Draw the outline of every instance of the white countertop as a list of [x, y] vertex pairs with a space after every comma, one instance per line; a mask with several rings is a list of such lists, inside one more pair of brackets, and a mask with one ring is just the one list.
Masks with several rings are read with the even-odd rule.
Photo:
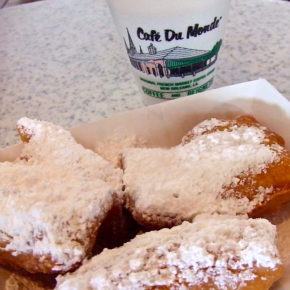
[[[108, 9], [104, 0], [48, 0], [7, 8], [0, 10], [0, 148], [20, 142], [15, 129], [16, 122], [21, 116], [26, 116], [54, 122], [68, 128], [108, 116], [120, 112], [144, 106], [132, 74], [129, 69], [121, 40], [118, 36]], [[285, 96], [290, 99], [290, 32], [290, 3], [282, 0], [232, 0], [232, 6], [220, 58], [214, 88], [261, 78], [265, 78], [271, 83]]]

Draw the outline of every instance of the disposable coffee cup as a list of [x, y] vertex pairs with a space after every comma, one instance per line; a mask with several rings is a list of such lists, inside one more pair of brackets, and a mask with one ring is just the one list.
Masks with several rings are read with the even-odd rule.
[[107, 0], [117, 28], [122, 38], [131, 67], [143, 96], [145, 104], [151, 104], [166, 100], [169, 100], [202, 92], [210, 88], [213, 83], [219, 54], [223, 41], [223, 36], [228, 14], [230, 0], [128, 0]]

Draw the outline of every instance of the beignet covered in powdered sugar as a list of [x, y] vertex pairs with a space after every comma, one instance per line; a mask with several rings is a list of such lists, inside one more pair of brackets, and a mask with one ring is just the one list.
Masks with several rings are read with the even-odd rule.
[[53, 273], [64, 272], [76, 268], [85, 258], [90, 256], [100, 226], [116, 200], [121, 199], [122, 177], [122, 171], [114, 168], [109, 163], [95, 153], [78, 145], [69, 132], [58, 126], [45, 122], [23, 118], [18, 121], [17, 125], [21, 136], [25, 143], [20, 157], [13, 162], [0, 162], [0, 198], [1, 202], [0, 221], [0, 264], [20, 268], [32, 273]]
[[197, 125], [183, 138], [183, 142], [179, 145], [168, 149], [156, 148], [132, 148], [127, 150], [123, 157], [124, 175], [124, 183], [126, 187], [126, 194], [127, 206], [137, 221], [142, 225], [150, 229], [156, 229], [179, 224], [185, 220], [189, 221], [198, 214], [203, 213], [240, 214], [247, 214], [251, 216], [259, 216], [265, 212], [273, 212], [282, 204], [290, 200], [290, 153], [284, 146], [284, 142], [282, 138], [257, 122], [254, 118], [247, 116], [242, 116], [232, 120], [209, 119]]
[[202, 215], [197, 217], [193, 223], [185, 222], [181, 225], [172, 228], [149, 232], [138, 236], [121, 247], [111, 250], [105, 250], [99, 255], [86, 262], [75, 272], [58, 277], [57, 290], [128, 289], [258, 289], [268, 289], [274, 281], [279, 279], [283, 273], [283, 268], [281, 264], [276, 246], [276, 231], [274, 226], [264, 219], [250, 219], [234, 216]]

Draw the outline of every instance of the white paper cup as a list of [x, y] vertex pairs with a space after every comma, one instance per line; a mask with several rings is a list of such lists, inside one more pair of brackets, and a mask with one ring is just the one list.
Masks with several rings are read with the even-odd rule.
[[228, 14], [230, 0], [129, 0], [107, 0], [111, 10], [115, 23], [124, 42], [132, 69], [144, 98], [144, 104], [150, 104], [198, 93], [208, 89], [213, 83], [218, 55], [222, 42], [222, 37]]

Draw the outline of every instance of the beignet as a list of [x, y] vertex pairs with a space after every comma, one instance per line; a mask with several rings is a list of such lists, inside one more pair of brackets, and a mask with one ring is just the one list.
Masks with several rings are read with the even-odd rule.
[[244, 116], [233, 120], [222, 120], [212, 119], [204, 121], [195, 127], [183, 138], [183, 142], [179, 145], [170, 149], [154, 148], [132, 148], [127, 150], [123, 157], [125, 193], [127, 207], [132, 213], [138, 223], [150, 229], [157, 229], [176, 225], [185, 220], [189, 221], [199, 213], [246, 214], [253, 217], [259, 216], [266, 212], [277, 210], [284, 203], [290, 200], [290, 153], [284, 146], [284, 142], [282, 138], [260, 124], [252, 117]]
[[98, 230], [102, 222], [117, 200], [121, 198], [122, 174], [120, 170], [116, 169], [98, 155], [76, 143], [69, 132], [56, 125], [26, 118], [21, 118], [18, 123], [18, 128], [25, 143], [20, 157], [13, 162], [0, 162], [0, 201], [1, 205], [0, 218], [0, 264], [23, 269], [31, 273], [52, 273], [65, 272], [75, 268], [86, 258], [90, 256], [92, 251]]
[[250, 219], [234, 216], [203, 215], [197, 217], [193, 223], [185, 222], [181, 225], [172, 228], [149, 232], [138, 236], [121, 247], [111, 250], [105, 250], [99, 255], [86, 262], [76, 272], [57, 277], [57, 290], [116, 289], [256, 289], [262, 290], [267, 289], [282, 276], [283, 270], [275, 243], [276, 230], [274, 226], [264, 219]]

